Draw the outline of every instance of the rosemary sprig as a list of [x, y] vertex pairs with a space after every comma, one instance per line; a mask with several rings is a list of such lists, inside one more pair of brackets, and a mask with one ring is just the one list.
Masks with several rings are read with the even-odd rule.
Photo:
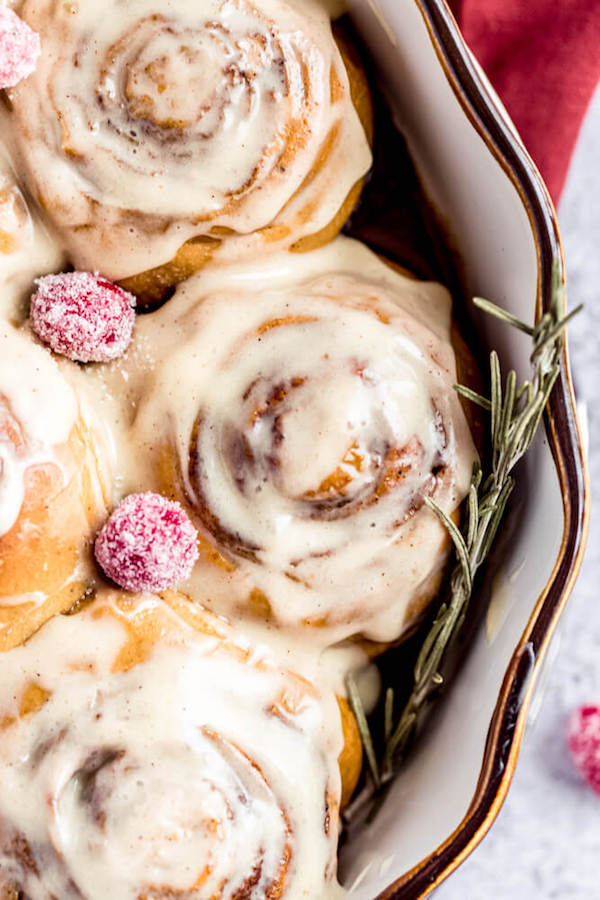
[[554, 263], [551, 306], [533, 327], [489, 301], [477, 297], [473, 302], [478, 308], [531, 336], [533, 347], [530, 359], [532, 370], [530, 379], [517, 387], [517, 375], [513, 369], [507, 374], [503, 386], [499, 358], [494, 350], [490, 355], [490, 398], [485, 397], [462, 385], [454, 386], [459, 394], [480, 406], [490, 414], [490, 472], [484, 473], [479, 463], [474, 466], [462, 528], [458, 527], [431, 498], [424, 501], [447, 528], [454, 545], [456, 561], [450, 576], [447, 593], [423, 642], [415, 664], [411, 692], [398, 717], [394, 720], [394, 687], [388, 687], [385, 694], [383, 733], [383, 755], [377, 760], [373, 736], [353, 676], [348, 677], [349, 700], [357, 719], [375, 792], [381, 791], [390, 782], [401, 763], [425, 709], [443, 681], [441, 663], [460, 632], [470, 603], [475, 575], [488, 556], [514, 486], [512, 471], [531, 445], [555, 382], [559, 375], [565, 328], [569, 320], [580, 311], [581, 306], [565, 315], [565, 293], [560, 266]]

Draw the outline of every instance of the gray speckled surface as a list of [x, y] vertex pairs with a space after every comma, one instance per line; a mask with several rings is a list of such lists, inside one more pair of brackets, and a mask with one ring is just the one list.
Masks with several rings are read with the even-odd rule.
[[592, 518], [586, 559], [551, 654], [556, 658], [542, 683], [542, 694], [525, 739], [510, 793], [491, 832], [466, 862], [436, 893], [436, 900], [519, 900], [523, 898], [573, 900], [593, 900], [600, 897], [600, 798], [580, 781], [565, 751], [565, 721], [572, 707], [582, 702], [600, 699], [600, 138], [600, 89], [587, 115], [559, 210], [567, 263], [570, 305], [585, 301], [586, 309], [570, 329], [571, 358], [578, 397], [587, 404], [590, 446], [589, 462], [592, 487]]

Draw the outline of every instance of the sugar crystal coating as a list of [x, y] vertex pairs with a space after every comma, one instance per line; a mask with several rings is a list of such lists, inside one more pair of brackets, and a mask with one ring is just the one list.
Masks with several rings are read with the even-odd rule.
[[0, 89], [13, 87], [35, 70], [37, 60], [41, 51], [39, 35], [34, 31], [10, 9], [4, 6], [0, 6]]
[[181, 505], [154, 492], [128, 495], [114, 511], [96, 538], [95, 553], [97, 561], [109, 578], [124, 589], [139, 592], [155, 592], [175, 586], [189, 575], [198, 556], [197, 543], [197, 532]]
[[596, 705], [587, 705], [581, 707], [573, 712], [569, 720], [568, 729], [568, 745], [572, 759], [578, 771], [596, 793], [600, 794], [600, 707]]
[[40, 339], [55, 352], [78, 362], [107, 362], [122, 356], [130, 342], [135, 318], [134, 308], [135, 298], [111, 282], [97, 275], [85, 272], [72, 272], [41, 277], [36, 281], [37, 289], [31, 300], [30, 317], [33, 329]]

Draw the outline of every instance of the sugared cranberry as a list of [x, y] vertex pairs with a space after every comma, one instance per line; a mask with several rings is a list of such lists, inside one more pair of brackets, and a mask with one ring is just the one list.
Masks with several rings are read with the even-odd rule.
[[30, 316], [33, 329], [40, 339], [55, 352], [80, 362], [107, 362], [122, 356], [130, 342], [135, 318], [134, 308], [135, 298], [111, 282], [97, 275], [84, 272], [72, 272], [55, 275], [48, 275], [36, 280], [37, 291], [31, 299]]
[[37, 59], [41, 52], [39, 35], [35, 32], [11, 10], [5, 6], [0, 6], [0, 89], [13, 87], [35, 70]]
[[568, 744], [572, 759], [579, 772], [596, 793], [600, 794], [600, 707], [596, 705], [587, 705], [581, 707], [573, 712], [569, 720], [568, 731]]
[[175, 586], [189, 575], [198, 555], [196, 530], [180, 505], [156, 493], [147, 492], [127, 496], [114, 511], [98, 535], [95, 542], [95, 553], [97, 561], [107, 575], [123, 589], [139, 592], [151, 592], [163, 590]]

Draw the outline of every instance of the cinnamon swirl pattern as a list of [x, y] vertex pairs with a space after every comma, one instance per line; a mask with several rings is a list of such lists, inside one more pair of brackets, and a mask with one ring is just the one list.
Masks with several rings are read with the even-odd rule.
[[141, 596], [107, 593], [76, 614], [51, 620], [28, 644], [0, 658], [0, 886], [18, 896], [72, 900], [191, 898], [199, 900], [294, 900], [301, 897], [321, 897], [334, 880], [340, 786], [337, 762], [341, 741], [335, 698], [321, 696], [309, 682], [280, 668], [260, 650], [236, 644], [226, 623], [194, 608], [179, 595]]
[[392, 641], [417, 620], [439, 583], [448, 547], [446, 530], [422, 502], [430, 496], [450, 515], [465, 496], [475, 455], [469, 429], [454, 389], [456, 369], [450, 338], [450, 297], [444, 288], [400, 276], [358, 243], [343, 238], [302, 260], [270, 267], [202, 273], [182, 287], [163, 309], [138, 321], [137, 342], [127, 374], [127, 408], [136, 408], [132, 435], [119, 443], [147, 448], [148, 469], [140, 464], [140, 453], [131, 461], [129, 490], [154, 487], [172, 494], [186, 506], [203, 536], [203, 555], [193, 577], [192, 595], [229, 615], [258, 615], [288, 628], [316, 627], [325, 643], [359, 633], [376, 640]]
[[[319, 232], [338, 216], [349, 194], [371, 164], [365, 132], [352, 103], [348, 74], [332, 34], [329, 18], [318, 0], [135, 0], [127, 3], [80, 0], [75, 5], [55, 0], [26, 0], [19, 12], [42, 37], [43, 55], [36, 72], [11, 92], [15, 138], [30, 187], [58, 228], [78, 269], [100, 270], [107, 278], [124, 278], [168, 262], [190, 238], [182, 259], [183, 268], [207, 259], [225, 238], [239, 253], [284, 242], [287, 247]], [[235, 242], [231, 237], [253, 234], [249, 241]]]
[[5, 650], [21, 642], [54, 613], [68, 608], [85, 591], [88, 579], [89, 545], [106, 511], [109, 488], [109, 474], [104, 460], [99, 436], [94, 433], [82, 412], [79, 399], [48, 353], [33, 342], [29, 336], [7, 324], [0, 327], [0, 650]]

